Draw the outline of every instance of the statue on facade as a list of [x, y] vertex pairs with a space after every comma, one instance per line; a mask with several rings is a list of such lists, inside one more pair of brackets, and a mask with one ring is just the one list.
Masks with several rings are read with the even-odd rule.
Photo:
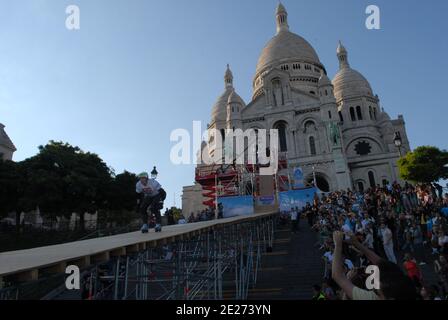
[[333, 144], [333, 146], [340, 146], [341, 144], [341, 138], [339, 128], [336, 122], [332, 122], [330, 123], [329, 124], [329, 129], [331, 140]]
[[278, 81], [275, 81], [274, 84], [273, 92], [274, 104], [276, 106], [280, 106], [284, 104], [283, 102], [284, 100], [283, 95], [283, 91], [281, 85], [282, 84]]

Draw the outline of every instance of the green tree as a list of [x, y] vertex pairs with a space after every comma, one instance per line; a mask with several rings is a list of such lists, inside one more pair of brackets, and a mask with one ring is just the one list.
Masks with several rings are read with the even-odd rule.
[[23, 163], [18, 163], [10, 161], [4, 161], [0, 160], [0, 213], [0, 217], [4, 217], [11, 213], [15, 213], [16, 217], [16, 225], [17, 231], [20, 231], [20, 217], [22, 212], [30, 211], [36, 208], [33, 202], [27, 196], [29, 184], [27, 184], [25, 172]]
[[126, 171], [121, 174], [116, 175], [111, 181], [106, 191], [107, 193], [107, 204], [104, 210], [101, 211], [100, 218], [102, 222], [115, 222], [121, 225], [127, 224], [137, 217], [135, 212], [136, 202], [135, 185], [138, 177], [133, 173], [132, 173]]
[[171, 210], [175, 221], [177, 222], [180, 218], [182, 214], [182, 210], [178, 208], [174, 207], [171, 207], [170, 210]]
[[448, 165], [448, 152], [431, 146], [420, 146], [412, 152], [410, 152], [400, 159], [399, 159], [398, 163], [400, 175], [402, 179], [418, 183], [431, 183], [439, 181], [439, 180], [448, 178], [448, 168], [444, 166]]
[[67, 143], [50, 141], [46, 146], [40, 146], [38, 155], [24, 161], [30, 186], [27, 192], [27, 198], [33, 199], [34, 203], [38, 205], [44, 215], [54, 219], [58, 216], [69, 216], [73, 213], [77, 213], [80, 218], [80, 228], [84, 229], [84, 213], [92, 213], [107, 206], [107, 190], [112, 178], [110, 169], [98, 155], [84, 151]]

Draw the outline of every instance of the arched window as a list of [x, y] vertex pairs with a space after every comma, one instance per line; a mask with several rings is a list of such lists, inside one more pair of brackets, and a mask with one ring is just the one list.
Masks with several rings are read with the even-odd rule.
[[344, 122], [343, 116], [341, 111], [338, 111], [339, 117], [341, 122]]
[[373, 111], [374, 119], [377, 120], [377, 108], [375, 107], [374, 106]]
[[309, 140], [310, 154], [312, 155], [316, 155], [316, 148], [315, 139], [312, 135], [310, 138], [309, 136]]
[[375, 178], [373, 171], [369, 171], [368, 174], [370, 186], [372, 188], [376, 187], [376, 183]]
[[361, 109], [361, 107], [359, 106], [356, 107], [356, 111], [358, 119], [359, 120], [363, 120]]
[[224, 144], [225, 138], [225, 131], [226, 130], [222, 129], [220, 131], [221, 133], [221, 137]]
[[280, 152], [287, 152], [287, 141], [286, 128], [286, 124], [283, 122], [278, 122], [280, 123], [276, 124], [274, 128], [278, 130]]
[[310, 121], [306, 121], [305, 126], [305, 132], [316, 131], [316, 125], [313, 121], [309, 120]]
[[226, 130], [222, 129], [219, 131], [221, 132], [222, 144], [221, 149], [222, 147], [222, 160], [224, 163], [225, 159], [226, 150], [225, 145], [225, 131]]
[[332, 114], [330, 110], [328, 111], [329, 119], [332, 119]]
[[350, 107], [350, 116], [352, 121], [356, 121], [355, 111], [353, 107]]
[[363, 182], [359, 181], [358, 184], [358, 191], [360, 192], [364, 192], [364, 186]]
[[369, 111], [370, 119], [373, 120], [373, 113], [372, 108], [373, 107], [369, 106]]

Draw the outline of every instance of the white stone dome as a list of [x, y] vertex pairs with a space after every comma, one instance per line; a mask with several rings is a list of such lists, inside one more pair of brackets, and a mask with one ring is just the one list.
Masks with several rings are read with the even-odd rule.
[[233, 90], [229, 96], [228, 99], [228, 104], [240, 104], [241, 106], [245, 106], [245, 103], [243, 99], [237, 94], [235, 90]]
[[281, 31], [269, 41], [262, 51], [257, 64], [256, 73], [262, 72], [266, 68], [270, 66], [276, 65], [284, 61], [288, 61], [292, 60], [297, 61], [302, 61], [321, 65], [318, 55], [312, 46], [303, 38], [298, 35], [286, 30]]
[[336, 100], [338, 100], [358, 96], [373, 96], [372, 88], [366, 78], [359, 72], [351, 68], [348, 59], [348, 52], [340, 41], [337, 50], [337, 54], [340, 65], [339, 70], [334, 78], [332, 82], [334, 87], [334, 92]]
[[355, 70], [349, 67], [344, 67], [338, 71], [332, 82], [334, 87], [334, 93], [337, 100], [338, 100], [355, 96], [373, 96], [372, 89], [368, 81], [362, 74]]
[[318, 84], [319, 87], [329, 86], [333, 85], [332, 84], [330, 80], [326, 74], [322, 71], [321, 76], [319, 79]]
[[232, 92], [234, 92], [233, 88], [231, 87], [227, 87], [225, 91], [217, 100], [214, 105], [212, 109], [212, 113], [211, 117], [212, 121], [226, 121], [227, 115], [227, 104], [230, 96]]

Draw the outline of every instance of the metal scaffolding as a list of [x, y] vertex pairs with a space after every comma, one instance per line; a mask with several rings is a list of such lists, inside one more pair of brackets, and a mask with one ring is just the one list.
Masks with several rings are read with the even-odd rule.
[[33, 282], [29, 282], [16, 286], [0, 289], [0, 299], [11, 300], [33, 297], [31, 299], [80, 299], [103, 300], [218, 300], [229, 299], [244, 300], [248, 298], [249, 290], [255, 287], [263, 253], [272, 251], [276, 214], [266, 214], [256, 217], [207, 225], [202, 228], [188, 227], [189, 232], [182, 231], [184, 227], [179, 226], [179, 231], [169, 231], [166, 238], [158, 236], [154, 241], [148, 241], [144, 245], [126, 246], [123, 250], [115, 249], [96, 257], [106, 257], [108, 258], [86, 266], [81, 270], [80, 283], [80, 290], [69, 290], [65, 288], [64, 273], [57, 273]]
[[273, 244], [274, 230], [274, 216], [271, 216], [236, 224], [226, 225], [201, 233], [195, 237], [147, 249], [134, 254], [114, 258], [106, 264], [95, 266], [83, 278], [84, 287], [88, 287], [90, 299], [137, 300], [223, 300], [223, 279], [233, 282], [235, 290], [233, 298], [239, 300], [247, 299], [250, 288], [255, 286], [263, 252], [271, 250]]

